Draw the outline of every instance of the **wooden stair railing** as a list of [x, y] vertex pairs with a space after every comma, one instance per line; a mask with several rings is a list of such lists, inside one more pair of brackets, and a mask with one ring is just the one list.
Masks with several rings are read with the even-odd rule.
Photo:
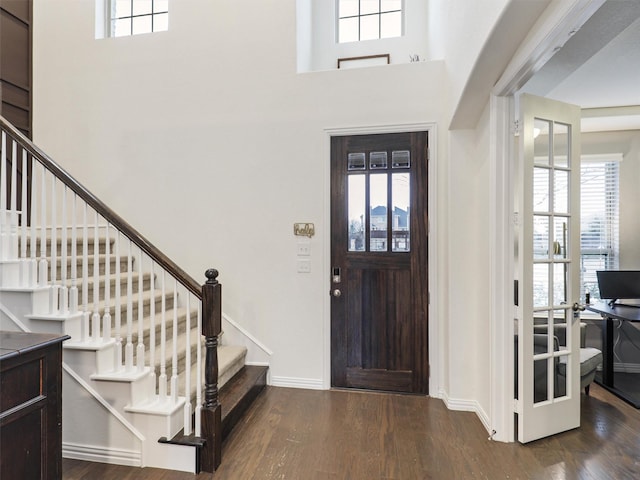
[[[108, 288], [103, 289], [106, 299], [101, 296], [99, 287], [93, 289], [93, 302], [91, 300], [87, 283], [82, 287], [83, 310], [79, 309], [76, 259], [71, 258], [69, 269], [72, 287], [68, 289], [65, 285], [69, 275], [66, 266], [68, 259], [66, 243], [71, 235], [72, 257], [76, 255], [77, 231], [83, 230], [84, 258], [78, 260], [86, 277], [88, 264], [99, 262], [98, 249], [93, 259], [87, 259], [88, 207], [95, 213], [94, 246], [104, 243], [106, 260], [101, 260], [109, 276], [110, 235], [115, 230], [116, 253], [120, 241], [129, 245], [129, 266], [132, 257], [139, 259], [139, 269], [143, 265], [143, 252], [151, 266], [151, 277], [158, 275], [162, 280], [162, 306], [165, 302], [165, 273], [174, 280], [174, 302], [179, 286], [198, 303], [198, 320], [202, 322], [200, 334], [205, 337], [206, 359], [203, 367], [200, 362], [199, 344], [197, 366], [204, 368], [205, 386], [205, 401], [201, 403], [199, 383], [194, 436], [202, 438], [204, 446], [201, 455], [201, 469], [212, 473], [221, 461], [221, 427], [217, 380], [218, 376], [217, 346], [221, 328], [221, 285], [217, 280], [218, 272], [212, 268], [206, 272], [207, 282], [202, 286], [121, 217], [82, 185], [5, 119], [0, 115], [1, 148], [0, 215], [0, 260], [7, 260], [11, 254], [20, 259], [24, 286], [51, 286], [51, 314], [83, 313], [84, 317], [81, 337], [71, 341], [86, 342], [111, 341], [111, 320]], [[131, 312], [126, 312], [128, 327], [125, 361], [117, 367], [128, 371], [145, 368], [142, 362], [145, 346], [138, 343], [137, 364], [133, 361], [134, 352], [131, 329]], [[172, 360], [171, 395], [166, 394], [168, 381], [163, 363], [157, 387], [160, 396], [173, 400], [177, 398], [177, 361]], [[75, 210], [78, 199], [84, 204], [84, 226], [78, 227], [75, 223], [82, 213]], [[116, 344], [121, 340], [120, 309], [116, 303]], [[184, 434], [191, 434], [190, 415], [185, 414]], [[61, 199], [56, 199], [59, 183], [63, 185]], [[52, 260], [47, 264], [47, 245], [50, 245]], [[107, 240], [99, 239], [98, 229], [104, 230]], [[58, 230], [61, 236], [61, 252], [57, 252]], [[8, 236], [19, 237], [14, 243], [5, 240]], [[94, 267], [94, 280], [99, 276], [98, 268]], [[153, 358], [154, 340], [151, 340], [150, 352]], [[55, 215], [61, 210], [61, 224]], [[185, 404], [185, 413], [191, 405], [188, 400]], [[115, 279], [116, 289], [120, 289], [119, 279]], [[130, 277], [126, 287], [130, 290], [132, 281]], [[155, 379], [155, 367], [151, 364], [152, 374]], [[137, 257], [130, 252], [137, 247]], [[140, 313], [143, 304], [139, 303], [137, 307]], [[72, 226], [66, 224], [70, 216]], [[93, 313], [88, 310], [93, 303]], [[163, 315], [162, 329], [166, 323]], [[164, 335], [161, 340], [164, 351]], [[133, 310], [129, 305], [122, 308]]]

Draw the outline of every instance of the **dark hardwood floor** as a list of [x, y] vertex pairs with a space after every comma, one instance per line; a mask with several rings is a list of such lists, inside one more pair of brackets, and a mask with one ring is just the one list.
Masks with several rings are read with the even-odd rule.
[[589, 398], [582, 394], [582, 428], [524, 445], [488, 441], [486, 431], [474, 413], [448, 411], [441, 400], [418, 396], [338, 391], [316, 391], [267, 387], [233, 431], [224, 446], [222, 465], [215, 474], [191, 474], [147, 468], [143, 469], [67, 460], [63, 461], [64, 480], [129, 479], [179, 480], [210, 479], [219, 480], [280, 479], [303, 480], [338, 479], [395, 479], [402, 480], [425, 479], [602, 479], [628, 480], [640, 478], [640, 412], [594, 384]]

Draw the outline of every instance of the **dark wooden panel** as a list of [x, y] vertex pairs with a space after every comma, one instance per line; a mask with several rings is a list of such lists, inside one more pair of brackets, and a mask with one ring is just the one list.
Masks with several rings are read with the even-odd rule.
[[2, 460], [0, 468], [0, 479], [42, 479], [46, 478], [42, 469], [43, 465], [42, 458], [44, 454], [42, 440], [46, 435], [44, 427], [46, 421], [45, 402], [39, 408], [35, 408], [20, 417], [16, 417], [14, 421], [2, 425], [0, 429], [0, 442], [2, 446]]
[[25, 89], [30, 90], [31, 78], [30, 80], [31, 64], [31, 49], [29, 25], [0, 9], [0, 40], [2, 47], [2, 56], [0, 59], [0, 67], [2, 74], [2, 79], [13, 84]]
[[39, 397], [42, 393], [42, 385], [40, 384], [41, 372], [41, 359], [37, 358], [30, 362], [22, 364], [20, 368], [14, 368], [3, 371], [0, 380], [0, 392], [3, 392], [0, 396], [0, 411], [4, 412], [19, 405]]
[[31, 19], [31, 2], [26, 0], [0, 0], [0, 9], [4, 10], [11, 15], [21, 20], [26, 23], [30, 23]]
[[347, 370], [347, 386], [354, 388], [370, 389], [372, 385], [376, 385], [376, 390], [411, 393], [413, 385], [413, 371], [402, 371], [398, 370], [392, 371], [384, 369], [366, 368], [368, 369], [348, 367]]
[[2, 94], [2, 102], [6, 104], [25, 111], [28, 111], [30, 107], [30, 91], [22, 87], [17, 86], [1, 79], [0, 79]]

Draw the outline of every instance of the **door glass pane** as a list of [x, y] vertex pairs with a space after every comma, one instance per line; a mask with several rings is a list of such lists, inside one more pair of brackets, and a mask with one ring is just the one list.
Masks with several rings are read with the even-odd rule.
[[370, 190], [369, 194], [370, 198], [370, 251], [387, 251], [387, 198], [388, 188], [387, 184], [388, 174], [373, 174], [369, 176]]
[[348, 178], [348, 236], [349, 240], [348, 251], [365, 251], [365, 231], [364, 227], [365, 217], [365, 175], [350, 175]]
[[402, 150], [400, 151], [392, 151], [392, 168], [410, 168], [410, 151], [406, 150]]
[[569, 154], [570, 150], [569, 139], [570, 126], [565, 124], [555, 123], [554, 126], [554, 166], [567, 168], [569, 165]]
[[543, 307], [548, 306], [550, 297], [549, 293], [550, 289], [549, 280], [549, 265], [545, 263], [543, 264], [533, 264], [533, 307]]
[[568, 207], [569, 187], [568, 189], [569, 172], [562, 170], [554, 170], [554, 213], [568, 213]]
[[562, 355], [555, 359], [555, 369], [556, 367], [554, 386], [554, 398], [558, 398], [566, 396], [567, 392], [567, 384], [568, 380], [567, 369], [568, 355]]
[[387, 151], [380, 151], [378, 152], [370, 152], [370, 169], [387, 169]]
[[533, 179], [533, 210], [536, 212], [548, 212], [550, 208], [549, 198], [550, 194], [549, 183], [549, 169], [543, 168], [534, 168]]
[[410, 250], [410, 173], [396, 173], [392, 175], [392, 209], [393, 213], [392, 224], [392, 251], [401, 252]]
[[554, 217], [554, 229], [553, 234], [554, 238], [553, 249], [553, 259], [567, 258], [568, 221], [567, 217]]
[[534, 258], [549, 258], [549, 228], [550, 216], [534, 215], [533, 236], [534, 234], [533, 243], [533, 254]]
[[550, 154], [551, 156], [549, 139], [550, 125], [550, 121], [535, 118], [534, 121], [533, 131], [534, 143], [534, 160], [535, 164], [550, 165]]
[[534, 360], [534, 374], [533, 378], [534, 384], [534, 404], [548, 400], [548, 360], [546, 359]]
[[366, 156], [364, 152], [359, 152], [355, 153], [349, 153], [348, 158], [347, 167], [349, 171], [358, 170], [364, 170], [366, 167]]
[[567, 263], [554, 263], [553, 268], [553, 289], [554, 297], [553, 304], [556, 305], [567, 304]]
[[534, 354], [545, 353], [549, 353], [549, 342], [548, 338], [549, 332], [549, 324], [546, 312], [537, 312], [534, 314], [533, 337], [532, 335], [533, 343], [533, 350]]

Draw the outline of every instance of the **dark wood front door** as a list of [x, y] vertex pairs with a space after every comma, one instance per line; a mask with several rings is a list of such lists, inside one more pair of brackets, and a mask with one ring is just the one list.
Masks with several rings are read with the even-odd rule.
[[346, 136], [331, 138], [331, 326], [332, 386], [415, 393], [428, 393], [428, 231], [427, 208], [428, 132], [407, 133]]

